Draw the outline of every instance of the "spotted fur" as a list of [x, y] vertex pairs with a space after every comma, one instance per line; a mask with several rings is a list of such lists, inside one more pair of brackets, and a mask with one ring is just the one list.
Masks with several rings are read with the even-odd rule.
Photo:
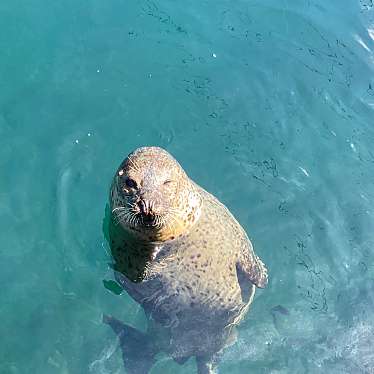
[[[165, 150], [155, 147], [143, 147], [130, 154], [119, 167], [114, 177], [111, 189], [111, 209], [113, 213], [110, 228], [110, 237], [116, 277], [127, 292], [143, 307], [150, 319], [150, 329], [158, 347], [169, 354], [178, 362], [184, 362], [188, 357], [196, 356], [200, 372], [211, 366], [218, 352], [233, 339], [233, 329], [245, 315], [253, 299], [255, 286], [265, 287], [267, 283], [267, 271], [262, 261], [255, 255], [252, 245], [243, 229], [226, 207], [213, 196], [190, 180], [178, 162]], [[163, 216], [162, 225], [144, 226], [141, 220], [133, 220], [130, 214], [117, 215], [121, 207], [130, 210], [136, 200], [139, 205], [139, 199], [144, 199], [157, 215]], [[130, 192], [126, 183], [138, 186]], [[132, 183], [126, 182], [126, 178], [132, 178]]]

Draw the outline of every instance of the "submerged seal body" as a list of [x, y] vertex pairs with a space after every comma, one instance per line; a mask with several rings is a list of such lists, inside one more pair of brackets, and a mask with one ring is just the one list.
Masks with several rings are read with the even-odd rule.
[[[261, 260], [255, 255], [251, 243], [243, 229], [226, 207], [213, 196], [191, 180], [176, 160], [166, 151], [157, 147], [142, 147], [130, 154], [122, 163], [115, 174], [111, 188], [110, 199], [111, 218], [109, 232], [110, 243], [116, 279], [122, 286], [144, 309], [149, 319], [148, 334], [146, 338], [149, 362], [145, 366], [130, 360], [131, 349], [123, 349], [124, 362], [129, 372], [147, 372], [153, 362], [155, 354], [161, 350], [169, 354], [179, 363], [183, 363], [192, 356], [196, 357], [199, 373], [212, 373], [220, 351], [235, 340], [235, 327], [245, 314], [254, 296], [255, 286], [263, 288], [267, 283], [267, 271]], [[105, 321], [120, 335], [120, 322], [111, 317], [106, 317]], [[124, 325], [121, 340], [126, 340], [126, 333], [132, 336], [133, 329]]]

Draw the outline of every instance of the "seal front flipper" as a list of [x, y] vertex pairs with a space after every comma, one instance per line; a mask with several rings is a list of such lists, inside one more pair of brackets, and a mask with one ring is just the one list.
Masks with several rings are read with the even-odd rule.
[[264, 264], [254, 252], [252, 246], [248, 238], [248, 241], [242, 250], [242, 252], [236, 265], [238, 274], [239, 282], [244, 278], [248, 279], [250, 282], [260, 288], [265, 288], [268, 282], [268, 273], [266, 268]]
[[154, 356], [158, 353], [156, 347], [150, 342], [149, 337], [145, 334], [130, 326], [125, 324], [111, 316], [103, 315], [103, 322], [109, 325], [119, 338], [122, 355], [126, 373], [131, 374], [147, 374], [155, 362]]
[[217, 373], [217, 369], [219, 354], [216, 353], [211, 356], [206, 355], [202, 356], [196, 356], [197, 369], [197, 373], [200, 374], [215, 374]]

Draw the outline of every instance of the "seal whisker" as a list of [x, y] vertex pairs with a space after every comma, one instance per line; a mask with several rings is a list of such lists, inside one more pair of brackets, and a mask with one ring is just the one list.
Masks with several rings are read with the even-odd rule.
[[118, 210], [120, 211], [116, 211], [114, 214], [114, 215], [117, 219], [119, 215], [120, 216], [124, 214], [126, 214], [126, 210]]
[[124, 214], [126, 214], [126, 210], [122, 210], [122, 209], [120, 210], [118, 212], [118, 210], [114, 212], [114, 215], [117, 219], [119, 215], [120, 216]]
[[168, 207], [167, 210], [167, 212], [174, 213], [180, 213], [180, 209], [175, 208], [171, 207]]
[[156, 215], [156, 220], [155, 218], [156, 226], [158, 229], [162, 227], [163, 225], [163, 221], [162, 216], [158, 215]]
[[180, 225], [184, 223], [180, 220], [180, 219], [178, 215], [174, 214], [170, 214], [169, 216], [168, 214], [168, 219], [173, 220], [176, 224]]
[[140, 168], [136, 161], [131, 157], [128, 158], [129, 163], [131, 163], [131, 165], [135, 171], [139, 171], [140, 169]]
[[117, 215], [118, 219], [116, 224], [128, 222], [130, 224], [132, 220], [132, 215], [133, 217], [134, 213], [128, 210], [124, 211], [126, 212], [119, 212], [121, 213]]
[[128, 212], [122, 212], [116, 215], [116, 217], [115, 224], [118, 225], [121, 221], [121, 223], [125, 221], [122, 220], [127, 217], [126, 216], [128, 215]]
[[125, 207], [121, 206], [120, 206], [115, 208], [112, 210], [112, 214], [113, 213], [119, 210], [119, 211], [127, 209]]
[[166, 220], [169, 229], [172, 233], [173, 232], [173, 228], [172, 225], [174, 221], [178, 226], [178, 222], [177, 219], [173, 216], [169, 216], [167, 222]]
[[131, 164], [131, 165], [134, 170], [138, 170], [139, 169], [135, 162], [134, 161], [131, 156], [129, 157], [128, 158], [128, 163]]
[[129, 213], [128, 222], [130, 226], [135, 226], [136, 219], [136, 215], [134, 213], [130, 212]]

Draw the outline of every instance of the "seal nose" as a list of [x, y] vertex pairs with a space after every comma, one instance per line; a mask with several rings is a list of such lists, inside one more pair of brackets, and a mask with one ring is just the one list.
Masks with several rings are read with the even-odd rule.
[[143, 215], [151, 217], [154, 216], [153, 208], [153, 204], [149, 200], [141, 199], [138, 203], [138, 204], [140, 211]]

